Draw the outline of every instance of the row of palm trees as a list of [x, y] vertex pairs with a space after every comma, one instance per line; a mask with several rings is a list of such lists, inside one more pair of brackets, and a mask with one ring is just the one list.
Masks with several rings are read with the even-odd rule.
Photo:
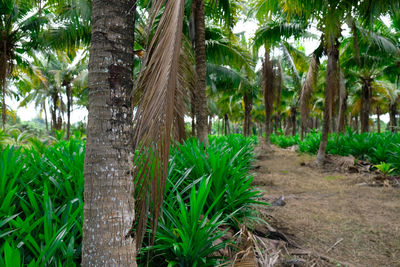
[[[45, 112], [49, 107], [52, 127], [59, 130], [63, 113], [67, 113], [67, 130], [73, 102], [90, 97], [87, 104], [89, 110], [87, 148], [85, 166], [85, 212], [83, 252], [84, 264], [108, 265], [101, 259], [120, 261], [121, 266], [132, 263], [133, 240], [140, 246], [150, 209], [154, 215], [152, 222], [155, 230], [165, 182], [171, 136], [178, 140], [185, 139], [185, 113], [193, 118], [192, 133], [207, 146], [208, 132], [215, 117], [223, 119], [225, 126], [225, 134], [229, 132], [230, 121], [243, 123], [243, 133], [250, 136], [253, 125], [265, 124], [267, 136], [275, 129], [281, 128], [282, 119], [286, 122], [286, 133], [296, 134], [299, 114], [301, 134], [323, 121], [321, 146], [318, 155], [319, 162], [324, 162], [328, 132], [334, 130], [343, 131], [346, 123], [357, 120], [360, 113], [361, 131], [369, 131], [369, 115], [390, 112], [392, 129], [396, 127], [396, 113], [399, 96], [397, 83], [400, 72], [398, 65], [399, 45], [397, 35], [399, 31], [398, 7], [400, 1], [353, 0], [289, 0], [249, 1], [250, 14], [258, 21], [259, 27], [253, 41], [246, 40], [243, 34], [233, 34], [232, 30], [240, 14], [249, 11], [239, 9], [239, 1], [232, 0], [206, 1], [121, 0], [117, 1], [62, 0], [56, 1], [2, 0], [0, 27], [0, 78], [2, 82], [3, 126], [6, 114], [5, 94], [9, 91], [6, 83], [14, 74], [14, 81], [24, 99], [22, 105], [32, 101]], [[315, 38], [321, 43], [311, 56], [305, 55], [303, 48], [292, 45], [291, 39]], [[263, 47], [265, 51], [262, 57], [262, 69], [256, 69], [259, 51]], [[143, 156], [136, 160], [136, 168], [132, 170], [131, 161], [135, 150]], [[140, 187], [133, 195], [133, 178], [140, 176]], [[311, 23], [317, 26], [320, 36], [309, 32]], [[381, 21], [382, 14], [390, 18], [390, 27]], [[132, 223], [136, 225], [137, 235], [130, 234]], [[352, 34], [342, 36], [345, 24]], [[86, 57], [76, 56], [90, 54], [88, 72]], [[132, 212], [135, 195], [137, 215]], [[105, 223], [98, 227], [100, 219]]]

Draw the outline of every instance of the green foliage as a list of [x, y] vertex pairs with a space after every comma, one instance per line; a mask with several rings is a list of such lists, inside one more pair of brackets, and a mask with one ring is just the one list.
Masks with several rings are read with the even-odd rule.
[[[69, 142], [62, 141], [50, 147], [42, 147], [36, 151], [34, 146], [30, 148], [7, 147], [0, 152], [0, 203], [2, 203], [0, 207], [0, 266], [4, 261], [5, 266], [22, 266], [28, 264], [28, 266], [53, 266], [60, 265], [75, 266], [80, 260], [82, 232], [83, 200], [83, 173], [84, 143], [79, 140], [73, 140]], [[11, 254], [13, 262], [9, 262]], [[21, 262], [17, 256], [21, 254]]]
[[[386, 162], [391, 166], [398, 170], [400, 166], [400, 134], [388, 132], [382, 133], [367, 133], [357, 134], [349, 129], [348, 129], [345, 134], [340, 134], [334, 133], [329, 135], [327, 146], [327, 153], [330, 154], [345, 156], [351, 155], [362, 160], [368, 160], [374, 164], [378, 164], [382, 162]], [[277, 137], [271, 134], [271, 142], [283, 148], [289, 146], [288, 144], [299, 144], [299, 151], [314, 154], [318, 152], [321, 136], [321, 134], [317, 132], [311, 132], [305, 136], [302, 142], [298, 139], [298, 136], [282, 136]], [[296, 142], [292, 140], [297, 140]]]
[[[11, 146], [5, 144], [0, 153], [0, 266], [75, 266], [80, 264], [83, 215], [83, 192], [84, 188], [83, 171], [85, 144], [78, 131], [67, 141], [63, 140], [63, 134], [59, 132], [56, 141], [49, 145], [44, 144], [36, 138], [30, 139], [29, 145]], [[235, 222], [245, 222], [254, 217], [252, 206], [258, 203], [255, 199], [261, 194], [250, 185], [252, 178], [249, 174], [250, 163], [254, 160], [253, 147], [257, 140], [256, 137], [246, 138], [240, 135], [218, 137], [210, 137], [210, 145], [205, 150], [195, 139], [190, 139], [184, 144], [173, 147], [171, 155], [163, 209], [156, 237], [156, 246], [144, 248], [143, 255], [148, 251], [155, 254], [152, 262], [167, 262], [172, 266], [213, 266], [222, 260], [213, 256], [213, 253], [224, 247], [225, 243], [214, 243], [225, 233], [219, 228], [229, 225], [235, 226]], [[1, 140], [11, 137], [4, 135]]]
[[298, 135], [294, 136], [290, 136], [280, 135], [271, 134], [270, 137], [270, 138], [271, 143], [278, 145], [279, 147], [286, 148], [295, 145], [299, 144], [300, 138]]
[[396, 169], [392, 168], [391, 169], [391, 164], [389, 163], [381, 162], [380, 164], [376, 165], [373, 166], [376, 167], [385, 177], [389, 174], [393, 172]]
[[222, 137], [210, 136], [210, 145], [205, 148], [195, 139], [189, 139], [183, 144], [178, 145], [172, 149], [171, 154], [170, 166], [166, 185], [163, 209], [155, 240], [155, 246], [143, 248], [140, 261], [146, 261], [148, 255], [152, 255], [151, 265], [164, 264], [166, 260], [170, 266], [215, 266], [219, 259], [214, 257], [213, 253], [224, 247], [226, 243], [214, 244], [212, 243], [224, 234], [220, 229], [222, 225], [236, 227], [238, 222], [243, 223], [256, 219], [253, 206], [260, 203], [255, 200], [261, 194], [251, 186], [252, 177], [248, 174], [251, 162], [254, 160], [253, 147], [256, 141], [256, 137], [247, 138], [240, 135], [220, 136]]

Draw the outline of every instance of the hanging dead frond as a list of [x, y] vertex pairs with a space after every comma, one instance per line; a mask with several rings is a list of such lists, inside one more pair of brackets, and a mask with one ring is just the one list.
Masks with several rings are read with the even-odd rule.
[[281, 96], [283, 84], [282, 80], [283, 74], [281, 62], [280, 58], [277, 62], [277, 70], [276, 72], [274, 82], [275, 80], [274, 97], [275, 107], [277, 108], [280, 106]]
[[136, 153], [134, 162], [135, 166], [134, 173], [136, 189], [135, 193], [137, 217], [136, 219], [137, 247], [140, 248], [147, 224], [149, 208], [151, 209], [152, 217], [152, 235], [154, 240], [160, 209], [162, 204], [168, 167], [172, 121], [173, 121], [178, 72], [178, 65], [181, 48], [182, 30], [184, 11], [184, 0], [169, 1], [159, 0], [154, 5], [160, 9], [153, 11], [159, 13], [161, 6], [160, 2], [165, 3], [162, 15], [145, 57], [142, 71], [139, 76], [135, 91], [143, 92], [135, 114], [133, 142]]
[[305, 130], [308, 128], [309, 115], [310, 111], [310, 101], [312, 94], [315, 90], [318, 78], [318, 74], [320, 63], [319, 59], [317, 55], [313, 54], [310, 62], [309, 67], [308, 73], [301, 92], [300, 101], [301, 124], [302, 129]]
[[182, 38], [182, 45], [180, 54], [179, 63], [177, 85], [177, 89], [175, 93], [175, 97], [174, 126], [174, 130], [175, 138], [181, 142], [186, 138], [185, 130], [184, 117], [188, 112], [188, 108], [190, 100], [191, 95], [193, 95], [195, 90], [196, 76], [195, 67], [195, 58], [191, 42], [187, 37], [183, 35]]

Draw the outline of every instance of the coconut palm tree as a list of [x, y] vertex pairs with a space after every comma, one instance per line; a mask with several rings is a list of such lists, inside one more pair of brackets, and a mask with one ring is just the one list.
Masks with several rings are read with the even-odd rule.
[[5, 101], [7, 89], [7, 80], [12, 74], [15, 61], [21, 63], [23, 59], [20, 55], [25, 51], [29, 51], [32, 47], [36, 46], [37, 39], [40, 29], [40, 25], [47, 21], [47, 17], [43, 16], [39, 16], [37, 9], [35, 9], [37, 5], [36, 1], [26, 0], [2, 0], [0, 3], [0, 71], [0, 84], [2, 95], [2, 124], [4, 129], [6, 117], [6, 105]]
[[135, 215], [132, 170], [133, 147], [131, 139], [132, 115], [131, 103], [133, 58], [135, 6], [136, 0], [107, 1], [93, 0], [92, 15], [91, 44], [89, 66], [89, 108], [85, 162], [84, 168], [85, 186], [84, 198], [85, 196], [83, 231], [82, 258], [82, 266], [135, 266], [136, 245], [135, 238], [131, 233]]

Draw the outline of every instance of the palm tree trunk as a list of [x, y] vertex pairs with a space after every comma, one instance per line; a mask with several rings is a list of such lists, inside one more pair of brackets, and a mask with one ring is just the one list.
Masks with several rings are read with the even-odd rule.
[[333, 100], [334, 93], [338, 91], [339, 85], [339, 70], [338, 66], [339, 52], [338, 48], [339, 46], [339, 42], [331, 37], [331, 39], [326, 50], [328, 56], [328, 60], [326, 82], [325, 98], [324, 109], [324, 119], [323, 123], [321, 140], [319, 150], [317, 156], [317, 162], [320, 164], [324, 164], [326, 157], [326, 151], [330, 122], [332, 117], [333, 107]]
[[46, 107], [46, 103], [44, 100], [42, 106], [43, 108], [45, 117], [46, 131], [48, 135], [49, 133], [48, 120]]
[[296, 126], [297, 126], [296, 119], [297, 112], [295, 107], [292, 107], [291, 110], [291, 114], [290, 118], [292, 126], [292, 136], [295, 136], [296, 134], [297, 129]]
[[89, 70], [89, 108], [84, 175], [85, 180], [82, 258], [82, 266], [136, 266], [136, 246], [135, 237], [132, 233], [132, 226], [135, 219], [134, 202], [134, 188], [132, 173], [133, 169], [132, 120], [131, 96], [133, 85], [132, 74], [133, 62], [134, 28], [136, 0], [119, 0], [115, 1], [93, 0], [92, 11], [92, 31]]
[[69, 140], [70, 136], [70, 125], [71, 127], [70, 118], [71, 114], [72, 98], [72, 93], [71, 84], [68, 82], [65, 83], [66, 88], [67, 102], [67, 140]]
[[193, 137], [196, 136], [196, 126], [195, 117], [196, 111], [195, 107], [196, 103], [195, 98], [195, 94], [196, 93], [192, 92], [191, 97], [191, 107], [192, 123], [192, 135]]
[[195, 41], [196, 73], [197, 75], [195, 104], [196, 102], [196, 116], [197, 136], [200, 142], [204, 143], [204, 145], [208, 145], [207, 105], [206, 90], [206, 61], [205, 38], [205, 23], [204, 4], [204, 0], [194, 0], [195, 3], [192, 6], [192, 11], [194, 15], [195, 33], [194, 39]]
[[379, 106], [378, 105], [376, 112], [377, 110], [377, 129], [378, 133], [381, 133], [381, 128], [380, 119], [380, 115], [381, 111]]
[[250, 136], [251, 134], [251, 115], [252, 105], [253, 103], [251, 94], [250, 94], [247, 92], [245, 92], [243, 97], [245, 112], [244, 117], [243, 134], [246, 136]]
[[3, 130], [5, 129], [6, 117], [6, 104], [5, 99], [6, 95], [7, 79], [7, 72], [8, 66], [7, 61], [7, 38], [4, 37], [6, 36], [2, 36], [3, 42], [3, 48], [2, 55], [0, 63], [0, 80], [2, 88], [2, 126]]
[[345, 114], [347, 107], [347, 93], [344, 81], [344, 77], [342, 73], [340, 75], [339, 98], [339, 105], [338, 124], [338, 132], [344, 133], [345, 131], [345, 126], [346, 122], [345, 118]]
[[396, 128], [397, 124], [396, 119], [396, 103], [392, 104], [391, 104], [389, 108], [390, 120], [391, 131], [394, 132], [396, 132]]
[[372, 80], [369, 78], [365, 78], [367, 79], [363, 79], [362, 89], [361, 108], [360, 114], [361, 126], [361, 131], [362, 133], [370, 131], [369, 130], [369, 119], [371, 100], [371, 84]]
[[273, 89], [274, 91], [274, 76], [272, 63], [270, 59], [269, 50], [266, 46], [265, 51], [264, 62], [262, 70], [262, 83], [264, 98], [264, 102], [266, 115], [265, 119], [266, 131], [266, 142], [270, 144], [270, 139], [269, 135], [272, 133], [271, 128], [272, 124], [271, 117], [273, 108], [274, 96]]

